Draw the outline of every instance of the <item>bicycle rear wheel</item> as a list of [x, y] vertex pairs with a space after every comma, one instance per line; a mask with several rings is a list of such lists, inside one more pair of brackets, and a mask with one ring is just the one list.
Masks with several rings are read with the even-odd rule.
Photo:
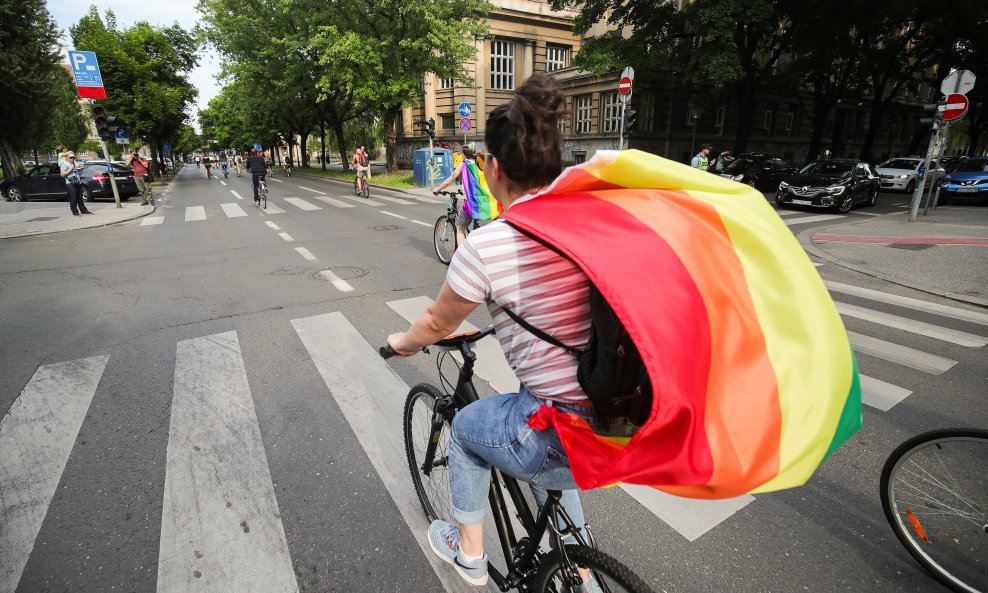
[[988, 469], [988, 431], [975, 429], [947, 429], [928, 432], [907, 440], [890, 455], [883, 469], [880, 482], [882, 507], [893, 532], [913, 557], [925, 568], [954, 591], [967, 592], [988, 591]]
[[[419, 384], [411, 389], [406, 400], [404, 412], [404, 434], [406, 453], [414, 486], [420, 502], [426, 515], [430, 521], [438, 519], [452, 521], [449, 477], [447, 468], [450, 432], [450, 424], [436, 410], [436, 402], [445, 396], [435, 387], [428, 384]], [[426, 459], [429, 444], [435, 442], [434, 454], [431, 459]]]
[[434, 227], [434, 246], [436, 254], [440, 262], [444, 264], [449, 264], [456, 246], [456, 233], [455, 226], [447, 214], [438, 218]]
[[[652, 593], [651, 588], [631, 570], [615, 559], [601, 551], [587, 546], [577, 545], [569, 545], [564, 548], [572, 566], [589, 571], [605, 593]], [[560, 550], [556, 549], [551, 551], [541, 562], [535, 580], [535, 586], [531, 590], [538, 593], [569, 593], [573, 582], [579, 583], [579, 576], [566, 574], [571, 570], [563, 562]]]

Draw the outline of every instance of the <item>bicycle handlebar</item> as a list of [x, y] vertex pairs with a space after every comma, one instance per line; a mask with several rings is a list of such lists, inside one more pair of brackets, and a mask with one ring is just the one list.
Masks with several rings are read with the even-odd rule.
[[454, 192], [444, 190], [438, 191], [433, 192], [434, 195], [445, 195], [450, 197], [454, 197], [458, 196], [463, 195], [463, 191], [458, 189]]
[[[474, 343], [487, 336], [495, 333], [493, 324], [488, 326], [480, 330], [448, 336], [435, 342], [434, 346], [442, 348], [459, 348], [464, 345]], [[379, 355], [385, 360], [400, 354], [388, 344], [379, 348]], [[420, 350], [424, 352], [429, 353], [428, 347], [424, 347]]]

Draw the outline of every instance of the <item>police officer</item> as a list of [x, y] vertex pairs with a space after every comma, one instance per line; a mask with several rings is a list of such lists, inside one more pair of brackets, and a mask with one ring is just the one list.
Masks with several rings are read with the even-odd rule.
[[700, 151], [692, 158], [690, 166], [704, 171], [707, 171], [709, 167], [709, 155], [712, 149], [712, 146], [708, 144], [702, 144], [700, 147]]

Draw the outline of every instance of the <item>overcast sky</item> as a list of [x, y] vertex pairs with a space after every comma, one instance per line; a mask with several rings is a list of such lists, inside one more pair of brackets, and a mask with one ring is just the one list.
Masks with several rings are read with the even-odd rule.
[[[154, 25], [168, 26], [176, 22], [189, 31], [199, 22], [199, 14], [195, 9], [195, 0], [161, 0], [155, 1], [139, 0], [99, 0], [95, 2], [72, 0], [48, 0], [48, 7], [62, 33], [64, 50], [73, 49], [69, 35], [69, 27], [77, 23], [88, 11], [91, 5], [96, 5], [102, 15], [108, 8], [115, 13], [119, 28], [125, 28], [140, 20], [145, 20]], [[200, 56], [200, 65], [191, 74], [190, 81], [199, 91], [197, 103], [190, 114], [195, 118], [199, 109], [205, 107], [209, 100], [219, 92], [220, 86], [214, 77], [219, 71], [218, 57], [210, 50]], [[194, 126], [198, 129], [198, 125], [195, 121]]]

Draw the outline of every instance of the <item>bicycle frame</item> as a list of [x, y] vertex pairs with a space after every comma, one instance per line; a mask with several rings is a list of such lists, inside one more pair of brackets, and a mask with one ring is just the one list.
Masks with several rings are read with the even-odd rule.
[[[494, 566], [489, 566], [488, 575], [503, 592], [514, 588], [533, 575], [538, 566], [538, 558], [542, 553], [541, 540], [550, 528], [557, 536], [559, 548], [567, 564], [572, 568], [571, 574], [576, 576], [576, 571], [567, 558], [562, 540], [570, 535], [574, 536], [580, 545], [589, 545], [560, 503], [561, 491], [548, 490], [548, 500], [540, 509], [538, 516], [534, 518], [518, 481], [494, 468], [489, 491], [489, 503], [508, 572], [502, 575]], [[462, 342], [459, 346], [463, 361], [452, 397], [454, 401], [451, 412], [448, 400], [442, 407], [438, 403], [433, 419], [432, 428], [434, 435], [441, 429], [444, 421], [451, 423], [456, 410], [478, 400], [479, 396], [472, 382], [476, 355], [469, 342]], [[519, 541], [509, 517], [509, 512], [504, 495], [506, 489], [526, 535]], [[423, 471], [428, 476], [432, 467], [438, 439], [430, 439], [424, 458]], [[565, 527], [561, 530], [549, 519], [553, 516], [560, 517]], [[588, 527], [589, 539], [593, 539]]]

